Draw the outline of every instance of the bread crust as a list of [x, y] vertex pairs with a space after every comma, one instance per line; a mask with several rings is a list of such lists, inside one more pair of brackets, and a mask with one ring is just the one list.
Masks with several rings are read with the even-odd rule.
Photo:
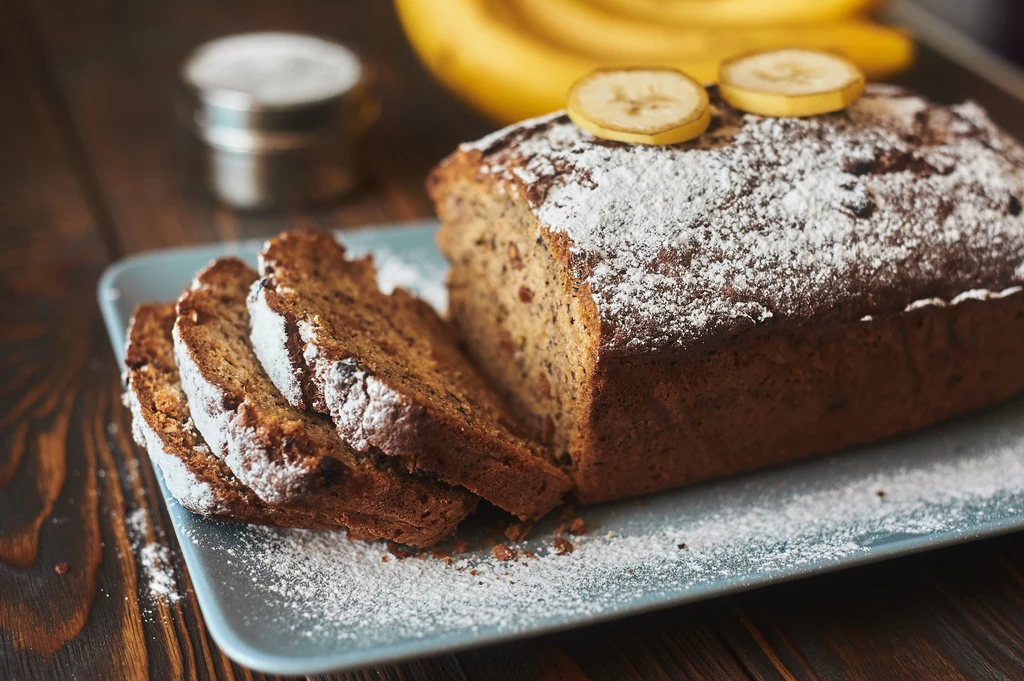
[[966, 302], [955, 306], [924, 308], [865, 321], [763, 336], [688, 358], [608, 358], [598, 363], [593, 381], [600, 386], [577, 446], [576, 491], [581, 503], [594, 503], [647, 493], [788, 462], [868, 443], [918, 429], [1007, 399], [1024, 390], [1024, 357], [1019, 340], [1024, 332], [1024, 293], [1002, 299]]
[[[403, 467], [463, 487], [523, 519], [540, 517], [560, 502], [572, 481], [547, 459], [547, 453], [513, 432], [518, 427], [505, 416], [505, 409], [461, 353], [452, 331], [427, 304], [400, 289], [388, 296], [379, 292], [370, 260], [348, 261], [342, 247], [327, 233], [289, 232], [269, 241], [259, 259], [263, 278], [253, 287], [249, 302], [254, 321], [253, 333], [265, 336], [256, 347], [282, 391], [297, 403], [330, 414], [342, 439], [361, 452], [373, 447], [401, 461]], [[268, 354], [265, 340], [277, 337], [277, 347]]]

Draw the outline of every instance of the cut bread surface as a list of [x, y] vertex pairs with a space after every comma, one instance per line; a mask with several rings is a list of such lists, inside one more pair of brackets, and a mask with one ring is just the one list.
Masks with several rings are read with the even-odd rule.
[[459, 521], [474, 509], [476, 500], [469, 494], [437, 482], [404, 473], [373, 449], [357, 453], [343, 443], [326, 417], [296, 409], [277, 390], [257, 360], [249, 340], [249, 319], [244, 300], [256, 273], [238, 259], [221, 258], [202, 271], [178, 302], [174, 330], [174, 353], [195, 424], [215, 455], [221, 456], [229, 469], [266, 504], [311, 510], [331, 516], [353, 530], [353, 536], [385, 537], [414, 545], [429, 545], [451, 533]]
[[462, 353], [452, 329], [425, 303], [400, 288], [388, 296], [379, 291], [370, 259], [348, 260], [343, 249], [329, 234], [295, 230], [269, 241], [260, 257], [262, 279], [251, 290], [253, 346], [274, 382], [293, 404], [330, 414], [342, 438], [360, 452], [375, 449], [399, 459], [406, 469], [425, 473], [469, 490], [522, 519], [539, 517], [558, 504], [572, 482], [549, 460], [547, 452], [517, 434], [518, 426], [508, 419], [505, 407]]

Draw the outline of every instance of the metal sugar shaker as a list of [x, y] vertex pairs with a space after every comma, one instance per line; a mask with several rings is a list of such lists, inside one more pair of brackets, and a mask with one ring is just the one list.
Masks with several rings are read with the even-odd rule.
[[181, 72], [190, 97], [190, 118], [203, 147], [203, 163], [210, 189], [222, 202], [241, 210], [261, 210], [328, 201], [350, 190], [358, 181], [357, 141], [377, 116], [378, 107], [370, 92], [367, 75], [359, 58], [345, 46], [303, 33], [263, 32], [226, 36], [203, 44], [188, 57]]

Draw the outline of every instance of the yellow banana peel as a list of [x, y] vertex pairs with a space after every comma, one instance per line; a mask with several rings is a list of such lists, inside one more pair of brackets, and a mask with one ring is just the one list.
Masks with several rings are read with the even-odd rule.
[[485, 3], [474, 0], [396, 0], [396, 7], [406, 33], [419, 56], [433, 76], [481, 112], [504, 124], [546, 113], [563, 107], [568, 90], [575, 81], [600, 64], [595, 61], [547, 44], [535, 36], [517, 30], [500, 20]]
[[[511, 0], [510, 6], [519, 13], [524, 24], [549, 41], [595, 58], [662, 66], [674, 64], [696, 78], [709, 82], [716, 77], [718, 64], [724, 59], [746, 53], [788, 47], [821, 50], [843, 55], [855, 62], [869, 78], [882, 79], [902, 70], [913, 60], [914, 43], [904, 32], [864, 20], [846, 21], [812, 26], [783, 26], [687, 28], [614, 16], [582, 0]], [[704, 1], [703, 5], [716, 6], [722, 3]], [[802, 4], [816, 5], [813, 0]], [[775, 3], [761, 3], [767, 7]]]
[[594, 4], [612, 14], [666, 24], [689, 27], [698, 26], [749, 26], [809, 24], [836, 21], [867, 12], [884, 3], [878, 0], [629, 0], [588, 0]]

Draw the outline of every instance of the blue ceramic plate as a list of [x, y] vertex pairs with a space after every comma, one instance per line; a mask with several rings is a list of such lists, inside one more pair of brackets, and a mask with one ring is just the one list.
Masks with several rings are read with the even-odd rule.
[[[630, 501], [581, 510], [588, 533], [566, 536], [574, 551], [560, 556], [553, 545], [558, 517], [541, 524], [526, 543], [510, 546], [519, 555], [513, 560], [494, 559], [471, 527], [467, 538], [476, 549], [447, 561], [440, 557], [397, 559], [378, 543], [347, 542], [343, 534], [272, 530], [209, 522], [187, 512], [163, 492], [210, 633], [227, 654], [240, 663], [268, 673], [311, 674], [435, 654], [599, 621], [1024, 528], [1024, 401], [1016, 400], [985, 412], [883, 444], [752, 475], [656, 495], [640, 504]], [[131, 311], [139, 302], [173, 300], [207, 261], [231, 253], [254, 263], [259, 242], [241, 242], [159, 251], [130, 257], [111, 266], [99, 282], [99, 300], [116, 355], [123, 360], [123, 338]], [[434, 221], [338, 235], [355, 252], [373, 251], [388, 279], [415, 290], [442, 307], [445, 264], [433, 244]]]

